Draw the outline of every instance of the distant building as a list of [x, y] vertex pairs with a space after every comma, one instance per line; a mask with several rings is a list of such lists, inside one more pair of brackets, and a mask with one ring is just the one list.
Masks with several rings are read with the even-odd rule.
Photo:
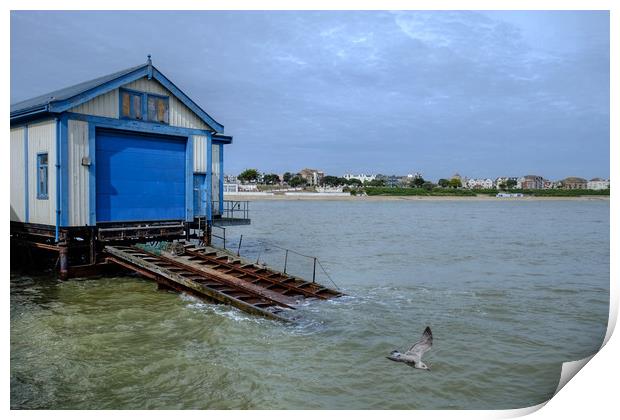
[[355, 179], [356, 179], [363, 183], [367, 181], [369, 182], [374, 180], [376, 179], [376, 175], [357, 174], [358, 175], [347, 173], [342, 177], [348, 180]]
[[531, 175], [527, 175], [522, 178], [520, 188], [525, 189], [543, 189], [544, 185], [544, 180], [542, 176]]
[[515, 186], [518, 189], [522, 189], [523, 182], [525, 181], [525, 177], [519, 177], [516, 179], [517, 183]]
[[237, 190], [234, 192], [257, 192], [259, 191], [257, 185], [255, 184], [237, 184]]
[[562, 183], [562, 188], [567, 189], [587, 189], [588, 185], [588, 181], [585, 179], [577, 177], [568, 177], [561, 181]]
[[385, 175], [379, 174], [376, 176], [376, 180], [380, 180], [384, 181], [385, 185], [386, 186], [390, 187], [394, 187], [401, 186], [407, 183], [407, 177], [405, 176], [393, 175]]
[[233, 175], [224, 175], [223, 190], [224, 193], [235, 193], [239, 192], [240, 181], [238, 180], [237, 176]]
[[305, 168], [299, 172], [300, 176], [305, 179], [308, 184], [314, 186], [319, 185], [325, 174], [324, 172], [315, 169]]
[[238, 193], [240, 184], [238, 183], [226, 183], [226, 181], [223, 185], [223, 190], [224, 194], [229, 193]]
[[610, 187], [610, 182], [607, 178], [607, 180], [600, 178], [593, 178], [587, 182], [587, 188], [593, 190], [598, 190], [609, 189]]
[[342, 186], [336, 187], [332, 187], [327, 186], [323, 187], [317, 187], [316, 190], [317, 193], [331, 193], [329, 194], [338, 193], [343, 193], [343, 188]]
[[543, 179], [543, 189], [552, 189], [559, 188], [560, 185], [556, 182], [545, 179], [544, 181]]
[[224, 175], [224, 181], [225, 185], [227, 183], [231, 184], [234, 183], [239, 183], [239, 181], [236, 175]]
[[510, 180], [514, 181], [516, 183], [518, 182], [518, 178], [516, 177], [499, 177], [495, 179], [495, 184], [496, 188], [503, 188], [501, 187], [507, 185], [507, 182]]
[[486, 179], [481, 178], [477, 179], [478, 178], [469, 178], [464, 184], [465, 187], [471, 189], [492, 189], [496, 186], [495, 185], [493, 180], [489, 178], [484, 178]]

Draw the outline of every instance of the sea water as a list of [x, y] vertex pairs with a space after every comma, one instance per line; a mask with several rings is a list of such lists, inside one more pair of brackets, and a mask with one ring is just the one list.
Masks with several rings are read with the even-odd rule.
[[[442, 201], [302, 201], [259, 201], [250, 203], [252, 225], [226, 228], [226, 246], [236, 252], [242, 235], [240, 255], [284, 269], [285, 248], [319, 259], [315, 271], [312, 259], [288, 252], [287, 271], [332, 286], [337, 285], [347, 296], [332, 301], [309, 301], [287, 315], [296, 320], [289, 325], [256, 317], [227, 306], [208, 304], [184, 295], [156, 290], [152, 282], [133, 276], [60, 282], [50, 275], [11, 274], [11, 408], [90, 409], [504, 409], [536, 405], [551, 397], [557, 387], [562, 362], [589, 356], [599, 348], [605, 335], [609, 306], [609, 202], [596, 200]], [[406, 350], [429, 325], [434, 335], [433, 349], [424, 356], [432, 371], [419, 370], [385, 359], [391, 350]]]

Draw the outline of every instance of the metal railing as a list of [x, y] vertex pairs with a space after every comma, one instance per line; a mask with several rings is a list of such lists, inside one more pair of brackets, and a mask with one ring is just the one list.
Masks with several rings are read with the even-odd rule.
[[[223, 208], [220, 216], [223, 218], [234, 219], [249, 219], [249, 201], [233, 200], [223, 200]], [[213, 201], [213, 209], [219, 209], [219, 201]]]
[[[223, 248], [226, 249], [226, 228], [221, 226], [213, 225], [212, 228], [211, 237], [213, 238], [217, 238], [223, 241]], [[214, 230], [218, 228], [218, 231]]]
[[[272, 249], [277, 249], [282, 252], [281, 256], [284, 260], [281, 260], [282, 267], [282, 272], [286, 274], [291, 274], [289, 264], [289, 255], [295, 255], [308, 260], [312, 265], [312, 282], [315, 283], [317, 279], [317, 268], [321, 270], [333, 285], [338, 289], [337, 285], [322, 264], [318, 257], [308, 255], [262, 240], [256, 240], [248, 247], [246, 242], [246, 249], [242, 251], [244, 235], [240, 235], [238, 242], [233, 245], [229, 242], [230, 248], [227, 248], [227, 242], [226, 227], [214, 226], [214, 228], [220, 229], [216, 235], [215, 229], [212, 234], [212, 238], [219, 238], [222, 242], [222, 247], [227, 250], [233, 252], [238, 256], [249, 259], [250, 255], [253, 260], [255, 255], [256, 264], [261, 264], [261, 257], [263, 257], [262, 263], [266, 263], [265, 256]], [[275, 261], [269, 266], [277, 269]], [[272, 251], [270, 257], [277, 257]]]

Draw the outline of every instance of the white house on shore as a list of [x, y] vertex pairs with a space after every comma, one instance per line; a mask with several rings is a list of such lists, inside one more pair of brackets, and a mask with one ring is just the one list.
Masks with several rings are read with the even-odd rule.
[[492, 179], [488, 178], [485, 179], [481, 178], [471, 178], [466, 181], [464, 185], [466, 188], [473, 189], [491, 189], [495, 187], [495, 185]]
[[346, 180], [356, 179], [363, 183], [367, 181], [370, 182], [375, 180], [376, 179], [376, 175], [358, 174], [352, 174], [348, 173], [343, 176]]
[[598, 190], [609, 189], [610, 187], [610, 181], [608, 178], [607, 180], [600, 178], [593, 178], [587, 182], [587, 188], [593, 190]]
[[504, 184], [504, 185], [508, 182], [506, 181], [512, 180], [516, 182], [518, 182], [518, 181], [517, 177], [499, 177], [495, 179], [495, 184], [497, 188], [500, 188], [500, 185]]

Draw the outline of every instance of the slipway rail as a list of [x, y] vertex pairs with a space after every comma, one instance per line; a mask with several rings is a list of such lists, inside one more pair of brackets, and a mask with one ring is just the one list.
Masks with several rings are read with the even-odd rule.
[[343, 296], [341, 292], [326, 287], [316, 282], [310, 282], [275, 270], [266, 266], [254, 264], [236, 256], [218, 251], [213, 247], [197, 248], [192, 244], [185, 244], [185, 259], [225, 274], [232, 274], [246, 281], [277, 293], [288, 296], [302, 296], [306, 298], [328, 299]]
[[325, 287], [319, 284], [288, 275], [266, 267], [249, 262], [212, 247], [198, 248], [192, 243], [176, 243], [172, 252], [149, 250], [136, 246], [108, 246], [104, 248], [107, 262], [114, 263], [155, 281], [164, 287], [187, 293], [212, 302], [228, 304], [249, 313], [269, 318], [287, 321], [286, 317], [282, 316], [284, 311], [291, 310], [304, 299], [327, 299], [343, 296], [340, 292]]

